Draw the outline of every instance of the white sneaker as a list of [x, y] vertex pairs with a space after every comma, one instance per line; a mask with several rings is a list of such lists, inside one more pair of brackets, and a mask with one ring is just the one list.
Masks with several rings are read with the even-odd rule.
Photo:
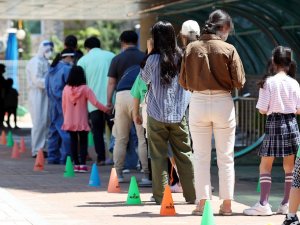
[[287, 203], [283, 205], [281, 203], [277, 211], [277, 214], [281, 214], [285, 215], [288, 214], [289, 206], [289, 204]]
[[176, 184], [170, 187], [172, 193], [182, 193], [183, 192], [182, 187], [179, 183], [176, 183]]
[[253, 216], [268, 216], [273, 214], [272, 210], [271, 209], [271, 205], [269, 204], [263, 205], [265, 206], [261, 205], [259, 202], [257, 203], [253, 206], [250, 208], [244, 210], [243, 213], [244, 215]]
[[139, 186], [144, 187], [151, 187], [152, 185], [152, 181], [147, 178], [142, 178], [140, 182], [139, 181]]

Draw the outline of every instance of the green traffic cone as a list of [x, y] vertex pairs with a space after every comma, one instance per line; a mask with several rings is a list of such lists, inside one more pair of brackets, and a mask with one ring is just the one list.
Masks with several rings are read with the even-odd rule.
[[215, 225], [214, 217], [212, 208], [211, 204], [209, 200], [206, 200], [203, 213], [202, 218], [201, 225]]
[[135, 176], [133, 176], [132, 175], [131, 180], [128, 193], [126, 204], [129, 205], [140, 205], [141, 203], [140, 194], [137, 182]]
[[258, 178], [258, 181], [256, 191], [258, 193], [262, 192], [261, 191], [260, 178]]
[[300, 157], [300, 145], [297, 152], [297, 157]]
[[73, 165], [71, 159], [70, 155], [69, 157], [68, 155], [65, 168], [64, 177], [68, 178], [70, 177], [74, 177], [75, 175]]
[[93, 147], [94, 145], [94, 141], [93, 137], [92, 132], [89, 132], [88, 137], [88, 145], [89, 147]]
[[12, 136], [12, 132], [10, 131], [9, 130], [7, 137], [7, 146], [9, 147], [13, 147], [14, 143], [14, 141]]

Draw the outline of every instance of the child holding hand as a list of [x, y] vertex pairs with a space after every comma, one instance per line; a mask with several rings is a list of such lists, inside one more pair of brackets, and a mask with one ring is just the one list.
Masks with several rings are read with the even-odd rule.
[[[83, 173], [88, 172], [88, 168], [86, 165], [86, 160], [88, 144], [88, 133], [90, 129], [88, 122], [88, 116], [87, 105], [88, 101], [92, 103], [95, 107], [104, 112], [107, 113], [111, 110], [99, 102], [98, 102], [93, 92], [86, 84], [86, 80], [84, 72], [81, 66], [73, 66], [70, 72], [68, 80], [66, 85], [63, 91], [62, 104], [64, 120], [63, 124], [62, 129], [69, 132], [71, 137], [71, 150], [72, 158], [74, 162], [74, 171]], [[78, 145], [80, 149], [78, 153], [78, 151]], [[77, 156], [80, 155], [80, 158]]]

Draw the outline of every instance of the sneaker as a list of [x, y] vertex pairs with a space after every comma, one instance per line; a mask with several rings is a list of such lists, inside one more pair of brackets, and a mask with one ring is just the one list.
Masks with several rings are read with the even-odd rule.
[[80, 168], [80, 166], [78, 165], [74, 165], [74, 172], [79, 172]]
[[289, 206], [287, 202], [286, 204], [282, 205], [281, 203], [277, 211], [277, 214], [281, 214], [284, 215], [288, 214]]
[[79, 171], [77, 172], [83, 173], [87, 173], [88, 171], [88, 167], [85, 165], [80, 165], [79, 167]]
[[282, 225], [300, 225], [300, 223], [296, 214], [295, 216], [290, 218], [286, 215], [284, 222], [283, 221]]
[[140, 182], [139, 181], [139, 186], [144, 187], [151, 187], [152, 185], [152, 181], [147, 178], [142, 178]]
[[182, 193], [183, 192], [182, 187], [179, 183], [176, 183], [176, 184], [170, 187], [172, 193]]
[[124, 174], [129, 174], [130, 173], [130, 169], [123, 169], [122, 172]]
[[269, 216], [273, 214], [272, 210], [271, 209], [271, 205], [269, 204], [263, 205], [265, 206], [261, 205], [259, 202], [257, 203], [253, 206], [250, 208], [244, 210], [243, 213], [244, 215], [253, 216]]

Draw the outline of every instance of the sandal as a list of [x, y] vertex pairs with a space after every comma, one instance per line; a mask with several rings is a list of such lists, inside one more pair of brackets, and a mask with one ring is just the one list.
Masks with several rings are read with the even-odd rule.
[[201, 209], [199, 205], [198, 205], [195, 207], [197, 208], [192, 211], [192, 215], [202, 216], [204, 208], [203, 206]]
[[220, 207], [219, 214], [223, 216], [232, 216], [232, 213], [233, 215], [231, 208], [230, 211], [224, 211], [223, 206], [223, 204], [221, 204]]

